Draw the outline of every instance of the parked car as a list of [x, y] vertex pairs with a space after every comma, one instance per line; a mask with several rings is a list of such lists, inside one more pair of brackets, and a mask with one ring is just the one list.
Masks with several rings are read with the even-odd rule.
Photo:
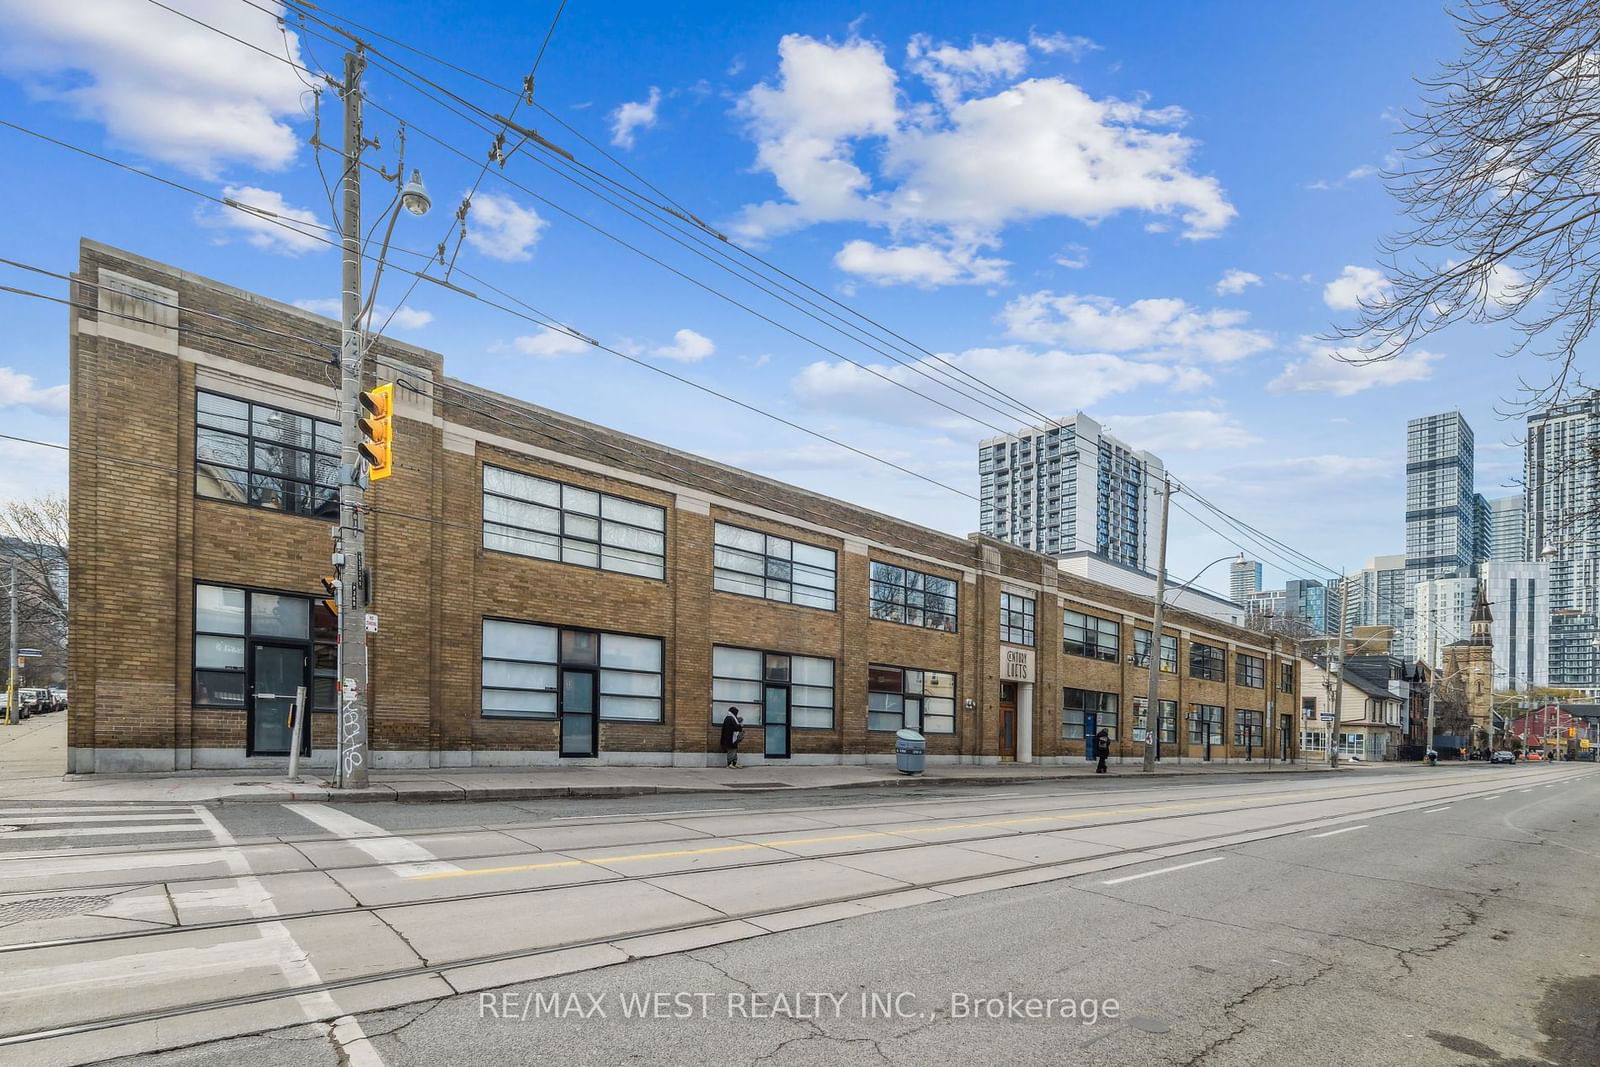
[[63, 711], [67, 710], [68, 704], [68, 694], [66, 688], [53, 688], [48, 691], [55, 711]]
[[1499, 763], [1512, 764], [1516, 762], [1515, 754], [1509, 750], [1498, 750], [1491, 754], [1489, 758], [1489, 762], [1494, 763]]

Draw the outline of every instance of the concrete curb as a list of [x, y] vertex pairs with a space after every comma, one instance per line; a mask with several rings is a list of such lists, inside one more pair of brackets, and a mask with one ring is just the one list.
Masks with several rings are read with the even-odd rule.
[[455, 803], [471, 801], [606, 798], [674, 794], [744, 794], [803, 793], [826, 789], [892, 789], [919, 784], [945, 786], [974, 787], [1079, 781], [1203, 779], [1236, 773], [1242, 775], [1289, 775], [1306, 776], [1327, 773], [1327, 769], [1290, 768], [1240, 771], [1159, 771], [1149, 774], [1137, 771], [1109, 772], [1105, 774], [969, 776], [903, 775], [866, 781], [768, 786], [744, 788], [718, 785], [604, 785], [489, 787], [436, 786], [409, 788], [379, 784], [362, 791], [348, 791], [327, 787], [298, 789], [269, 794], [233, 794], [193, 802], [203, 804], [311, 802], [364, 803]]

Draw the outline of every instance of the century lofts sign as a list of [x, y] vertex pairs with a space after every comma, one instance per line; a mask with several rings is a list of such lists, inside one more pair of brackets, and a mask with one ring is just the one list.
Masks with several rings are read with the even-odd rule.
[[1035, 652], [1031, 649], [1001, 645], [1001, 681], [1032, 683], [1035, 676]]

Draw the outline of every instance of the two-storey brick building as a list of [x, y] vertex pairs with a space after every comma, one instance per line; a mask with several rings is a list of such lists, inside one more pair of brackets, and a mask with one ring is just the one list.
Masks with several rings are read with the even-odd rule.
[[[1151, 650], [1149, 599], [1061, 572], [1052, 558], [984, 537], [957, 538], [446, 378], [441, 355], [384, 339], [371, 352], [368, 381], [397, 383], [396, 472], [367, 496], [368, 597], [380, 629], [370, 637], [371, 740], [376, 766], [554, 765], [575, 760], [703, 766], [717, 747], [717, 721], [729, 705], [744, 710], [751, 754], [771, 761], [854, 762], [891, 758], [897, 728], [921, 729], [932, 763], [1084, 760], [1086, 738], [1107, 727], [1117, 754], [1140, 753]], [[307, 747], [311, 767], [332, 765], [336, 627], [323, 599], [337, 506], [337, 327], [319, 316], [85, 240], [71, 315], [71, 767], [75, 772], [271, 766], [288, 754], [287, 702], [299, 685], [315, 696]], [[1160, 747], [1164, 760], [1292, 757], [1298, 687], [1293, 663], [1249, 631], [1170, 609], [1156, 658], [1162, 672]]]

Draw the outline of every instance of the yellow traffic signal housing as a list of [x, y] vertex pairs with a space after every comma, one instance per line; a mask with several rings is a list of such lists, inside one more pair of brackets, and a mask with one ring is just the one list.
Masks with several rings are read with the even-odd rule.
[[335, 616], [339, 615], [339, 587], [336, 579], [330, 576], [321, 577], [321, 583], [327, 596], [322, 601], [323, 606]]
[[393, 412], [393, 384], [389, 383], [361, 393], [359, 399], [365, 415], [356, 421], [364, 439], [359, 446], [359, 452], [368, 465], [370, 481], [377, 481], [388, 477], [392, 474]]

